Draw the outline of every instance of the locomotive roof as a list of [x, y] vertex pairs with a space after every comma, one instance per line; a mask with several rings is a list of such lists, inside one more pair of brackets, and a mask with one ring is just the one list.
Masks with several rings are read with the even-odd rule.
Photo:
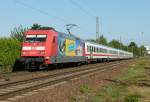
[[59, 32], [57, 33], [64, 37], [72, 39], [77, 39], [83, 41], [83, 40], [76, 36], [72, 34], [68, 34], [56, 31]]

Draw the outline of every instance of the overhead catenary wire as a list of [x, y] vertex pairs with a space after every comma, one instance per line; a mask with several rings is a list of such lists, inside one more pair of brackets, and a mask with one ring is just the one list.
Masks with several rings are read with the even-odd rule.
[[[93, 17], [96, 17], [96, 13], [95, 15], [96, 12], [92, 7], [88, 6], [88, 2], [87, 4], [86, 0], [80, 0], [80, 3], [84, 5], [85, 5], [87, 6], [85, 6], [90, 13]], [[78, 1], [79, 3], [79, 0]]]
[[46, 16], [55, 18], [57, 20], [62, 21], [60, 22], [65, 23], [69, 22], [64, 19], [51, 14], [48, 12], [42, 10], [34, 7], [30, 5], [19, 0], [14, 0], [14, 2], [18, 4], [31, 9], [44, 15], [46, 15]]
[[80, 4], [73, 0], [69, 0], [71, 4], [77, 7], [78, 8], [87, 15], [91, 17], [92, 19], [96, 17], [96, 16], [92, 14], [82, 7]]

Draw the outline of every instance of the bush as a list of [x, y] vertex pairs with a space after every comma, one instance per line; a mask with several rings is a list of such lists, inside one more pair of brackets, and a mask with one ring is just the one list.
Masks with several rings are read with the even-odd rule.
[[0, 65], [2, 66], [3, 70], [3, 71], [8, 72], [12, 71], [12, 66], [14, 65], [16, 58], [18, 58], [20, 54], [20, 50], [21, 46], [19, 45], [21, 45], [19, 41], [15, 39], [9, 38], [0, 38]]
[[126, 96], [124, 102], [139, 102], [139, 96], [137, 95], [128, 95], [130, 96]]

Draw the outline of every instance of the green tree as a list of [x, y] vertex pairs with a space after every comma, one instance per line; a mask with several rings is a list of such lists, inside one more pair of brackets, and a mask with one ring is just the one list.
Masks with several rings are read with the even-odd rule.
[[21, 24], [19, 27], [15, 27], [11, 32], [11, 33], [10, 37], [14, 39], [16, 39], [21, 42], [22, 42], [24, 37], [24, 33], [27, 29], [28, 31], [28, 28], [24, 28]]
[[140, 52], [140, 56], [144, 56], [146, 53], [146, 49], [143, 45], [139, 47]]
[[119, 40], [113, 40], [109, 42], [109, 46], [115, 48], [120, 49], [123, 44], [120, 44]]
[[127, 47], [129, 47], [129, 51], [133, 52], [134, 56], [140, 56], [140, 51], [136, 43], [134, 42], [130, 42], [129, 46]]
[[91, 39], [86, 40], [92, 42], [96, 43], [96, 41], [97, 40]]
[[32, 28], [30, 29], [37, 30], [41, 29], [42, 26], [38, 24], [34, 24], [30, 27]]
[[43, 30], [52, 29], [56, 30], [52, 27], [44, 26], [37, 24], [33, 24], [31, 27], [32, 30], [41, 30], [42, 29]]
[[104, 45], [108, 45], [107, 40], [102, 34], [97, 40], [98, 43]]

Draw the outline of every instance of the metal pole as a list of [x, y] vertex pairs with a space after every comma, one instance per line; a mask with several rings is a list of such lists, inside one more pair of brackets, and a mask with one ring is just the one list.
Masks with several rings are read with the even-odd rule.
[[119, 39], [120, 45], [120, 49], [122, 49], [121, 46], [121, 40], [122, 40], [120, 35], [120, 41]]
[[98, 41], [99, 37], [99, 17], [97, 15], [96, 20], [96, 41]]
[[142, 45], [144, 46], [144, 42], [143, 37], [144, 32], [141, 32], [141, 40], [142, 38], [141, 43], [142, 41], [141, 46], [141, 56], [143, 56], [143, 52]]

